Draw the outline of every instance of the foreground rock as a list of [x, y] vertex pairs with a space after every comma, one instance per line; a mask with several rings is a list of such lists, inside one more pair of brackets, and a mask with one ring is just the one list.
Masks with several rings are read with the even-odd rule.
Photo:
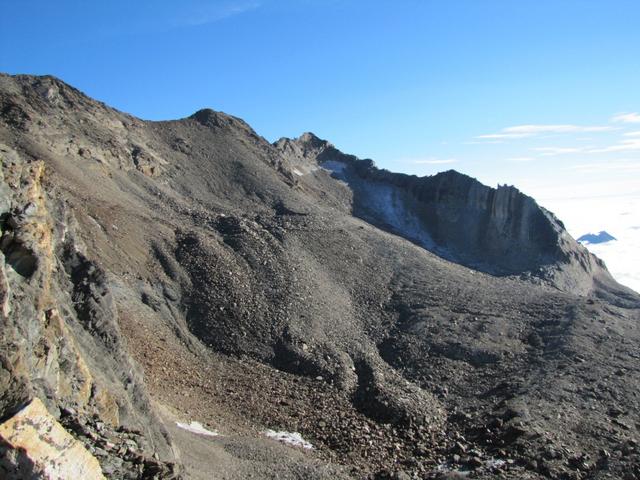
[[98, 461], [51, 416], [40, 400], [36, 398], [11, 418], [0, 425], [0, 472], [2, 478], [58, 480], [80, 479], [87, 480], [105, 480]]

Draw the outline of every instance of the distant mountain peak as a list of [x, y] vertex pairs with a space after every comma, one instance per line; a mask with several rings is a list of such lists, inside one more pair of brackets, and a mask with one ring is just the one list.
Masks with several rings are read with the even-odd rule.
[[617, 239], [606, 231], [601, 231], [596, 234], [592, 233], [588, 233], [583, 235], [577, 239], [578, 242], [590, 244], [598, 244], [605, 243], [611, 241], [616, 241]]
[[298, 142], [305, 143], [311, 142], [316, 143], [329, 143], [325, 140], [321, 139], [313, 133], [311, 132], [305, 132], [302, 134], [296, 139]]
[[218, 130], [242, 132], [256, 139], [260, 138], [263, 141], [252, 128], [243, 120], [239, 118], [220, 111], [216, 111], [210, 108], [202, 108], [187, 118], [193, 120], [194, 120], [200, 124], [211, 129]]
[[199, 123], [205, 126], [212, 127], [221, 127], [222, 125], [230, 123], [231, 117], [221, 112], [218, 112], [210, 108], [205, 108], [199, 110], [190, 116], [189, 118], [196, 120]]

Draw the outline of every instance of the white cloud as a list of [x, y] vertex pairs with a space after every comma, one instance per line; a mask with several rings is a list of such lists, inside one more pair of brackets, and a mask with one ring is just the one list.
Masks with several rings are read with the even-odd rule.
[[522, 125], [509, 127], [502, 129], [499, 133], [481, 135], [474, 138], [490, 140], [503, 139], [513, 139], [533, 137], [545, 134], [564, 134], [573, 133], [596, 132], [601, 132], [614, 130], [614, 127], [606, 126], [584, 126], [565, 124], [559, 124], [557, 125]]
[[609, 242], [602, 244], [592, 244], [586, 246], [590, 251], [605, 261], [607, 267], [612, 274], [614, 278], [622, 284], [629, 287], [640, 293], [640, 270], [637, 269], [640, 265], [640, 236], [637, 230], [630, 229], [620, 233], [616, 232], [618, 240], [614, 242]]
[[468, 145], [478, 145], [499, 144], [503, 144], [504, 142], [503, 140], [497, 139], [492, 140], [490, 135], [485, 136], [473, 137], [480, 139], [477, 141], [469, 141], [463, 142], [463, 144]]
[[616, 115], [611, 118], [611, 121], [617, 123], [640, 123], [640, 114], [636, 112], [631, 112], [629, 113], [621, 113]]
[[511, 162], [520, 163], [524, 163], [533, 161], [536, 159], [533, 157], [514, 157], [506, 160], [506, 161]]
[[605, 147], [587, 150], [587, 153], [607, 153], [611, 152], [632, 151], [640, 150], [640, 138], [638, 139], [634, 139], [624, 140], [617, 144]]
[[588, 126], [566, 125], [523, 125], [519, 126], [510, 127], [503, 129], [504, 132], [518, 134], [531, 134], [554, 133], [592, 132], [607, 131], [612, 130], [612, 127], [606, 126]]
[[215, 4], [202, 3], [199, 7], [178, 16], [173, 19], [173, 27], [192, 27], [204, 25], [216, 22], [233, 16], [242, 14], [261, 7], [261, 3], [257, 1], [238, 1], [234, 0], [232, 1], [213, 3]]
[[105, 25], [96, 29], [94, 36], [109, 38], [132, 35], [164, 33], [178, 29], [183, 29], [203, 26], [215, 23], [229, 18], [247, 13], [261, 7], [264, 0], [195, 0], [188, 2], [154, 2], [150, 0], [145, 2], [131, 2], [129, 3], [153, 4], [153, 8], [133, 9], [126, 15], [122, 15], [119, 22]]
[[568, 169], [590, 174], [595, 173], [599, 173], [615, 171], [640, 171], [640, 161], [626, 161], [621, 161], [609, 162], [587, 163], [574, 165], [567, 167]]
[[540, 147], [532, 149], [539, 152], [544, 156], [552, 156], [568, 154], [581, 153], [585, 151], [585, 148], [567, 147]]
[[225, 3], [209, 5], [205, 4], [199, 9], [192, 12], [187, 16], [177, 19], [177, 26], [186, 26], [193, 27], [216, 22], [231, 17], [245, 13], [260, 7], [260, 2], [252, 1], [237, 2], [234, 1]]
[[[600, 244], [591, 244], [586, 247], [604, 260], [609, 270], [617, 281], [640, 292], [640, 229], [634, 227], [640, 226], [640, 192], [637, 188], [637, 182], [610, 184], [603, 183], [597, 174], [592, 181], [582, 183], [578, 181], [571, 190], [581, 193], [577, 198], [568, 197], [566, 185], [558, 186], [560, 195], [552, 194], [557, 199], [546, 201], [542, 200], [541, 203], [558, 215], [568, 228], [571, 235], [576, 238], [586, 233], [605, 230], [619, 240]], [[628, 162], [640, 163], [640, 158]], [[637, 172], [634, 176], [628, 173], [627, 177], [637, 177]]]
[[630, 139], [626, 139], [616, 144], [602, 147], [596, 147], [592, 146], [586, 147], [539, 147], [532, 149], [535, 151], [540, 152], [542, 156], [553, 156], [569, 154], [576, 154], [580, 153], [585, 154], [591, 154], [606, 153], [619, 152], [636, 151], [640, 150], [640, 138], [632, 138]]
[[431, 165], [446, 164], [456, 163], [457, 161], [458, 160], [452, 158], [448, 159], [442, 159], [434, 158], [430, 157], [430, 158], [421, 159], [417, 159], [411, 160], [411, 163], [416, 164], [427, 164]]
[[488, 134], [476, 136], [475, 138], [485, 140], [494, 140], [511, 139], [528, 137], [533, 135], [523, 134], [498, 133], [496, 134]]
[[631, 137], [640, 137], [640, 131], [633, 131], [625, 133], [624, 132], [624, 136]]

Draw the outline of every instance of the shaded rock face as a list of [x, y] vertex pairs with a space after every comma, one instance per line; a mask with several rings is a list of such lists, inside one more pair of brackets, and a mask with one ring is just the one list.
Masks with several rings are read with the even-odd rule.
[[533, 275], [548, 281], [560, 288], [585, 294], [593, 290], [593, 277], [610, 278], [602, 262], [571, 238], [560, 221], [529, 197], [510, 186], [487, 187], [474, 179], [452, 170], [429, 177], [419, 177], [393, 173], [376, 168], [371, 160], [360, 160], [353, 156], [344, 154], [327, 142], [307, 133], [296, 139], [281, 139], [274, 144], [299, 170], [309, 170], [309, 165], [321, 166], [332, 172], [334, 177], [347, 183], [353, 194], [352, 210], [355, 215], [415, 242], [446, 259], [495, 275]]
[[[604, 472], [616, 478], [640, 466], [634, 411], [638, 412], [639, 298], [614, 282], [596, 258], [585, 254], [565, 232], [558, 220], [513, 188], [490, 189], [455, 171], [421, 179], [374, 169], [372, 162], [345, 155], [311, 134], [270, 144], [239, 119], [208, 109], [176, 121], [146, 122], [111, 109], [51, 77], [0, 76], [0, 226], [0, 418], [9, 420], [27, 401], [38, 397], [54, 417], [98, 459], [105, 475], [112, 478], [173, 478], [184, 470], [186, 478], [325, 478], [433, 478], [448, 470], [473, 470], [476, 478], [580, 478], [586, 472]], [[314, 445], [314, 451], [292, 451], [256, 435], [267, 429], [299, 433]], [[222, 435], [208, 440], [170, 426], [195, 420]]]

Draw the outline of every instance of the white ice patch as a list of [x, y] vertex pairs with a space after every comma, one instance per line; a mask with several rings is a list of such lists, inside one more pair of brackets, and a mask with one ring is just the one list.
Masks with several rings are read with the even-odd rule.
[[310, 450], [314, 448], [312, 444], [303, 439], [303, 438], [299, 433], [295, 432], [275, 431], [270, 429], [263, 432], [264, 435], [268, 437], [291, 446], [299, 447]]
[[[435, 470], [438, 472], [454, 472], [463, 477], [469, 476], [472, 472], [466, 468], [460, 469], [454, 468], [452, 464], [448, 463], [442, 463], [437, 465]], [[505, 466], [508, 462], [502, 459], [490, 458], [484, 462], [486, 468], [491, 469], [499, 469]]]
[[208, 436], [216, 436], [220, 435], [217, 432], [208, 430], [200, 423], [196, 421], [193, 421], [188, 424], [187, 423], [175, 422], [178, 427], [191, 432], [197, 434]]
[[346, 168], [346, 164], [343, 163], [338, 161], [334, 161], [328, 160], [330, 161], [326, 161], [321, 164], [321, 168], [322, 168], [336, 174], [342, 174]]
[[464, 477], [469, 476], [470, 472], [471, 471], [459, 470], [452, 468], [450, 464], [446, 463], [442, 463], [438, 465], [437, 465], [435, 469], [436, 472], [446, 473], [450, 472], [454, 472], [458, 474], [459, 476]]
[[294, 175], [299, 176], [304, 176], [316, 171], [319, 167], [315, 165], [310, 164], [306, 162], [296, 162], [291, 165], [291, 170]]
[[363, 182], [359, 187], [366, 197], [367, 208], [378, 215], [380, 219], [385, 222], [401, 235], [418, 243], [428, 250], [434, 251], [444, 255], [444, 251], [440, 252], [436, 244], [415, 213], [407, 209], [400, 192], [397, 188], [379, 183], [375, 183]]
[[505, 460], [499, 459], [490, 459], [486, 461], [486, 466], [489, 468], [500, 468], [504, 466], [507, 462]]
[[321, 164], [322, 168], [331, 172], [335, 178], [346, 182], [351, 187], [355, 194], [361, 197], [360, 203], [366, 206], [366, 210], [375, 218], [387, 224], [396, 234], [400, 235], [445, 258], [451, 258], [450, 252], [436, 244], [420, 219], [412, 210], [407, 208], [406, 203], [401, 190], [394, 186], [378, 182], [372, 182], [358, 178], [356, 175], [349, 175], [346, 164], [338, 161], [326, 161]]

